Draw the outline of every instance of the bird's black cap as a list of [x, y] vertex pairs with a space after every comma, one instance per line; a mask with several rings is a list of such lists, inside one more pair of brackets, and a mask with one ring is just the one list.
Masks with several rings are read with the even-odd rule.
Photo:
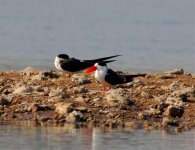
[[69, 56], [65, 54], [59, 54], [58, 57], [61, 58], [65, 59], [69, 59]]

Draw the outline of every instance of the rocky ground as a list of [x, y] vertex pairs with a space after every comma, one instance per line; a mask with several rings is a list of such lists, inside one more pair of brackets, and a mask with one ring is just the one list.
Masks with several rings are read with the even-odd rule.
[[76, 74], [69, 78], [62, 72], [58, 72], [50, 70], [42, 71], [37, 71], [30, 67], [28, 67], [21, 71], [4, 71], [0, 72], [0, 122], [15, 122], [28, 121], [32, 122], [36, 125], [51, 125], [53, 124], [62, 126], [68, 123], [84, 126], [114, 127], [143, 128], [148, 130], [157, 129], [161, 129], [179, 131], [187, 130], [195, 127], [195, 75], [190, 74], [185, 72], [181, 69], [177, 70], [169, 71], [160, 74], [154, 73], [149, 73], [144, 77], [136, 77], [132, 82], [115, 87], [108, 91], [104, 91], [101, 85], [95, 81], [93, 75], [86, 76], [84, 73]]

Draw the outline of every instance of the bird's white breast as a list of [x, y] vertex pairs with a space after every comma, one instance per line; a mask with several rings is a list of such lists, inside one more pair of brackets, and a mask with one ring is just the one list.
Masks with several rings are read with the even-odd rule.
[[96, 80], [100, 82], [103, 86], [107, 86], [109, 87], [112, 85], [110, 84], [109, 83], [105, 81], [106, 71], [104, 70], [96, 70], [95, 72], [95, 76]]
[[62, 69], [60, 65], [60, 58], [56, 57], [54, 63], [55, 67], [59, 70], [63, 70]]

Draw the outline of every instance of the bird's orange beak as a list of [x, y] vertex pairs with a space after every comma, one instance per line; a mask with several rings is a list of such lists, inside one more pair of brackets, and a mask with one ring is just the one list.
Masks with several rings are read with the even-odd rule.
[[98, 68], [95, 66], [93, 66], [91, 67], [84, 72], [86, 73], [90, 73], [96, 70]]

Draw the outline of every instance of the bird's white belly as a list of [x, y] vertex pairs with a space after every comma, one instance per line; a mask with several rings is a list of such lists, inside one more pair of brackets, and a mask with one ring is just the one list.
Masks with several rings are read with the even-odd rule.
[[99, 71], [97, 71], [96, 73], [95, 71], [95, 76], [96, 80], [100, 82], [103, 86], [107, 87], [111, 87], [112, 85], [105, 81], [105, 74], [103, 72]]

